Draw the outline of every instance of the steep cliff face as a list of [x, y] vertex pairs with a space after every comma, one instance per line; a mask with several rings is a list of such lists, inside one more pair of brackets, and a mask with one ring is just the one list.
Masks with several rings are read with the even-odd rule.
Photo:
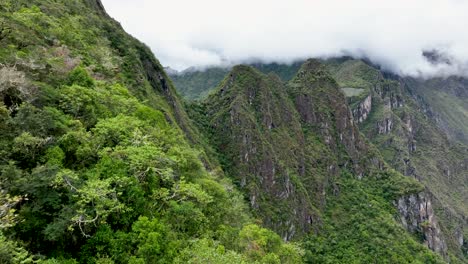
[[371, 152], [359, 133], [350, 109], [347, 104], [344, 95], [339, 88], [338, 85], [328, 72], [325, 66], [317, 60], [308, 60], [301, 68], [295, 77], [289, 82], [288, 91], [292, 99], [301, 118], [303, 125], [315, 133], [321, 136], [326, 145], [336, 154], [338, 167], [348, 168], [361, 177], [372, 168], [380, 168], [384, 165], [379, 162], [378, 158], [369, 159], [365, 156]]
[[[248, 190], [250, 203], [262, 217], [267, 225], [280, 232], [285, 239], [290, 239], [295, 235], [301, 236], [319, 224], [317, 209], [324, 206], [326, 190], [332, 186], [334, 177], [338, 177], [342, 169], [350, 170], [361, 178], [375, 168], [382, 168], [383, 164], [378, 157], [372, 156], [358, 131], [344, 97], [334, 80], [330, 76], [323, 65], [313, 59], [305, 63], [290, 83], [285, 86], [278, 77], [272, 75], [266, 76], [248, 66], [236, 66], [224, 81], [217, 92], [207, 99], [205, 105], [210, 124], [212, 124], [212, 136], [219, 152], [223, 153], [228, 170], [238, 181], [240, 186]], [[283, 207], [280, 211], [271, 207], [273, 205]]]
[[[324, 65], [316, 60], [308, 60], [301, 67], [294, 78], [285, 85], [276, 75], [265, 75], [249, 66], [236, 66], [211, 95], [200, 104], [193, 104], [191, 114], [216, 150], [226, 172], [245, 193], [254, 213], [264, 224], [277, 232], [286, 240], [307, 239], [311, 244], [305, 248], [309, 253], [309, 261], [340, 262], [347, 260], [372, 261], [371, 251], [379, 255], [379, 259], [423, 259], [427, 257], [436, 263], [439, 259], [430, 254], [410, 236], [395, 222], [392, 202], [403, 196], [421, 192], [422, 186], [387, 168], [378, 151], [362, 137], [343, 93]], [[316, 253], [315, 239], [320, 240], [321, 253]], [[371, 237], [367, 235], [370, 230], [379, 234]], [[395, 241], [406, 241], [408, 246], [403, 246]], [[422, 250], [412, 256], [412, 249]], [[350, 232], [349, 226], [361, 232]], [[387, 241], [386, 247], [382, 246], [379, 241]], [[384, 226], [389, 229], [382, 229], [378, 226]]]
[[415, 194], [405, 197], [400, 198], [397, 204], [401, 217], [401, 221], [407, 230], [413, 233], [419, 234], [423, 237], [424, 242], [429, 248], [447, 258], [447, 247], [444, 236], [439, 225], [430, 199], [426, 193], [421, 193], [419, 194]]
[[372, 96], [370, 95], [368, 95], [363, 101], [359, 103], [357, 107], [353, 110], [353, 117], [354, 115], [356, 121], [360, 123], [364, 122], [368, 117], [372, 109]]
[[315, 207], [308, 198], [309, 192], [301, 184], [300, 178], [303, 174], [305, 161], [304, 152], [301, 148], [304, 144], [304, 138], [298, 118], [292, 104], [287, 100], [287, 95], [283, 85], [279, 78], [273, 75], [267, 76], [248, 66], [236, 66], [223, 82], [217, 93], [208, 98], [206, 102], [207, 113], [213, 132], [212, 136], [217, 148], [222, 155], [227, 169], [243, 189], [247, 190], [251, 206], [261, 216], [267, 226], [273, 227], [281, 234], [284, 239], [290, 239], [297, 234], [304, 234], [310, 230], [311, 224], [319, 221]]
[[[359, 61], [340, 63], [328, 63], [329, 67], [335, 68], [334, 75], [341, 87], [349, 87], [350, 83], [356, 83], [363, 86], [368, 93], [367, 97], [348, 97], [348, 101], [356, 101], [352, 104], [354, 117], [358, 120], [363, 120], [360, 124], [361, 131], [379, 148], [385, 160], [393, 167], [405, 175], [416, 178], [427, 186], [426, 193], [400, 200], [402, 219], [408, 218], [407, 210], [413, 211], [413, 217], [405, 222], [420, 223], [425, 220], [414, 219], [435, 219], [428, 224], [430, 228], [414, 228], [408, 225], [410, 231], [422, 233], [426, 244], [432, 249], [443, 255], [447, 255], [447, 248], [456, 255], [462, 258], [464, 249], [457, 241], [466, 226], [466, 202], [468, 198], [466, 194], [466, 184], [468, 180], [466, 170], [466, 149], [459, 144], [451, 141], [449, 136], [436, 124], [437, 120], [434, 116], [432, 108], [423, 102], [422, 96], [416, 95], [414, 89], [422, 89], [422, 87], [415, 88], [414, 82], [395, 77], [387, 78], [378, 70]], [[339, 72], [355, 71], [354, 75], [346, 75], [346, 79]], [[428, 205], [434, 206], [435, 210], [430, 210]], [[421, 210], [415, 210], [419, 207], [427, 209]], [[361, 109], [370, 109], [369, 113]], [[368, 73], [374, 71], [373, 75]]]
[[296, 263], [301, 262], [302, 254], [299, 246], [284, 243], [279, 235], [254, 223], [246, 202], [218, 165], [217, 156], [210, 154], [211, 149], [197, 132], [171, 82], [158, 61], [146, 46], [123, 31], [119, 24], [108, 16], [99, 0], [36, 0], [2, 0], [0, 4], [0, 263], [190, 263], [208, 255], [211, 263], [225, 263], [226, 258], [233, 263], [277, 261]]

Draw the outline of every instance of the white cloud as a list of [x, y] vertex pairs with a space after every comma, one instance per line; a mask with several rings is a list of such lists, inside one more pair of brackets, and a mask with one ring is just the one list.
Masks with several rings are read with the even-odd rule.
[[[365, 56], [394, 72], [415, 75], [421, 74], [432, 75], [447, 73], [468, 75], [468, 20], [466, 16], [468, 9], [468, 0], [395, 0], [391, 1], [375, 0], [239, 0], [235, 1], [215, 0], [200, 0], [196, 1], [184, 0], [102, 0], [109, 14], [119, 21], [127, 31], [149, 45], [163, 64], [178, 69], [194, 66], [216, 65], [227, 61], [236, 63], [255, 58], [267, 61], [288, 62], [299, 58], [333, 56], [348, 54], [356, 56]], [[440, 49], [453, 59], [453, 64], [432, 65], [422, 55], [422, 50]]]

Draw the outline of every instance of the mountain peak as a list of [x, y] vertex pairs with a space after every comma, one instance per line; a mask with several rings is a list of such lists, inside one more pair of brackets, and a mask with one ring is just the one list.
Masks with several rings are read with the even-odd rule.
[[259, 72], [252, 67], [248, 65], [242, 64], [241, 64], [233, 67], [230, 73], [230, 75], [247, 74], [259, 74]]
[[307, 70], [314, 71], [318, 70], [322, 68], [324, 68], [324, 66], [318, 59], [310, 58], [311, 59], [307, 59], [303, 64], [302, 63], [301, 70]]
[[336, 83], [327, 69], [326, 66], [316, 59], [308, 59], [301, 67], [293, 81], [297, 81], [306, 82], [312, 84], [318, 81], [324, 81], [334, 83]]
[[254, 89], [259, 86], [263, 79], [264, 75], [255, 69], [250, 66], [246, 65], [235, 65], [231, 70], [225, 79], [222, 84], [221, 93], [225, 92], [227, 89], [231, 89], [237, 86], [236, 90], [238, 89], [243, 90], [247, 88], [250, 89]]

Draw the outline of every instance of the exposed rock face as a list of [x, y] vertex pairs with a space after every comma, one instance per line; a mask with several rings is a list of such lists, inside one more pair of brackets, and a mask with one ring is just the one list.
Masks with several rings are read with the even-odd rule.
[[247, 192], [251, 206], [257, 214], [261, 216], [265, 224], [275, 230], [286, 240], [290, 240], [293, 236], [309, 232], [313, 223], [318, 223], [317, 209], [308, 199], [307, 191], [299, 185], [301, 179], [305, 176], [306, 160], [303, 148], [305, 139], [297, 115], [291, 103], [287, 100], [288, 96], [280, 79], [272, 75], [266, 76], [249, 66], [235, 66], [213, 99], [207, 101], [208, 115], [215, 131], [216, 146], [220, 153], [224, 153], [229, 162], [226, 166], [229, 172], [235, 177], [241, 187]]
[[466, 244], [466, 242], [464, 238], [463, 231], [464, 230], [460, 227], [455, 231], [455, 235], [459, 246], [462, 247]]
[[[467, 198], [466, 188], [468, 180], [466, 171], [466, 148], [450, 139], [454, 138], [463, 139], [466, 134], [466, 111], [467, 107], [468, 81], [462, 78], [451, 77], [446, 79], [419, 80], [386, 74], [369, 65], [366, 67], [352, 68], [354, 74], [334, 75], [341, 87], [347, 87], [349, 82], [366, 83], [371, 100], [367, 97], [353, 104], [353, 115], [358, 122], [361, 130], [379, 149], [387, 163], [404, 175], [415, 178], [424, 184], [428, 191], [427, 193], [403, 198], [399, 200], [399, 209], [402, 214], [402, 220], [410, 231], [421, 233], [429, 248], [446, 256], [448, 251], [463, 258], [466, 235], [466, 205]], [[341, 66], [340, 71], [347, 71], [347, 65], [353, 65], [357, 63], [346, 63]], [[371, 105], [369, 112], [365, 111], [369, 101]]]
[[362, 123], [363, 122], [367, 119], [370, 112], [371, 112], [372, 106], [372, 95], [370, 94], [361, 102], [360, 102], [358, 106], [353, 111], [353, 115], [355, 119], [358, 123]]
[[398, 207], [401, 217], [401, 221], [407, 230], [413, 233], [421, 234], [425, 245], [434, 251], [446, 257], [447, 255], [447, 246], [445, 240], [435, 216], [430, 197], [427, 193], [420, 193], [420, 194], [403, 197], [398, 200]]
[[279, 233], [286, 240], [300, 236], [320, 226], [320, 208], [324, 208], [327, 190], [331, 189], [335, 193], [339, 193], [339, 187], [334, 185], [334, 178], [339, 176], [342, 169], [346, 169], [359, 177], [364, 177], [371, 168], [383, 169], [383, 162], [374, 155], [369, 153], [369, 147], [359, 133], [351, 111], [341, 90], [322, 64], [315, 60], [308, 60], [301, 68], [295, 77], [286, 85], [275, 75], [264, 75], [249, 66], [235, 66], [216, 93], [206, 100], [207, 115], [214, 132], [212, 136], [219, 152], [225, 154], [227, 171], [235, 177], [241, 187], [247, 192], [252, 208], [263, 220], [265, 224]]
[[393, 121], [391, 117], [387, 118], [386, 118], [380, 122], [377, 123], [377, 127], [379, 135], [380, 134], [386, 134], [390, 133], [393, 127]]
[[[321, 126], [316, 132], [322, 136], [325, 142], [334, 152], [338, 154], [339, 164], [351, 169], [359, 176], [363, 176], [369, 167], [382, 167], [382, 164], [376, 160], [368, 160], [363, 157], [369, 152], [368, 147], [359, 134], [358, 130], [351, 111], [347, 104], [344, 96], [335, 80], [329, 74], [324, 65], [315, 60], [308, 60], [299, 71], [297, 76], [291, 80], [288, 90], [298, 112], [304, 125], [314, 127]], [[363, 111], [370, 111], [371, 100], [364, 104]], [[338, 150], [341, 146], [345, 149], [346, 157], [340, 155]]]

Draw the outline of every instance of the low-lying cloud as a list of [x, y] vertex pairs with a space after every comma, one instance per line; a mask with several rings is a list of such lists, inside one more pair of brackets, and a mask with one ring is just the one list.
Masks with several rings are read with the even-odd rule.
[[[196, 1], [182, 0], [102, 0], [109, 14], [122, 23], [126, 30], [150, 46], [162, 64], [180, 70], [192, 66], [218, 65], [242, 62], [253, 59], [269, 62], [289, 62], [310, 57], [330, 57], [348, 55], [367, 58], [386, 69], [396, 73], [417, 76], [429, 76], [454, 74], [468, 76], [468, 0], [401, 0], [387, 1], [365, 0], [343, 1], [335, 0], [239, 0], [235, 1], [215, 0], [200, 0]], [[434, 60], [430, 54], [442, 55], [444, 60]]]

